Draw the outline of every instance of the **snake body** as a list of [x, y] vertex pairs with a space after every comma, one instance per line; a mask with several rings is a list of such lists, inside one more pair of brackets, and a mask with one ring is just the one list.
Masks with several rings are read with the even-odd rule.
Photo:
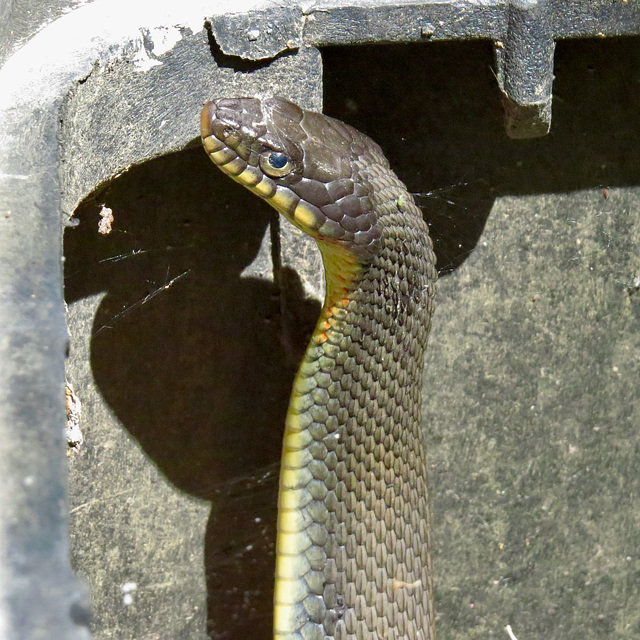
[[278, 98], [240, 98], [209, 101], [202, 111], [202, 141], [209, 156], [224, 173], [254, 192], [318, 242], [325, 266], [326, 295], [320, 318], [296, 376], [286, 420], [280, 478], [274, 607], [274, 640], [435, 640], [429, 512], [421, 410], [422, 368], [433, 308], [437, 273], [428, 229], [417, 206], [375, 142], [349, 125]]

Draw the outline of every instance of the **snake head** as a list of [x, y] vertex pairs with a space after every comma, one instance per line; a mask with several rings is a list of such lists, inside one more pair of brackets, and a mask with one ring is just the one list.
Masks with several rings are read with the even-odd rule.
[[203, 145], [211, 159], [222, 171], [265, 200], [294, 224], [321, 243], [342, 246], [362, 260], [369, 258], [380, 245], [380, 231], [376, 225], [376, 215], [371, 198], [372, 188], [360, 171], [363, 166], [370, 168], [378, 163], [383, 169], [388, 169], [388, 164], [377, 144], [350, 126], [319, 113], [305, 110], [281, 97], [264, 98], [224, 98], [207, 102], [202, 110], [201, 127]]

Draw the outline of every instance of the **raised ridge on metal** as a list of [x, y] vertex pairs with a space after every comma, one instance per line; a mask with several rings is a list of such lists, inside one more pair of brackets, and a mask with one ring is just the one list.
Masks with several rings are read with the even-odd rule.
[[411, 42], [466, 39], [488, 39], [494, 42], [498, 84], [504, 98], [507, 134], [515, 138], [530, 138], [547, 134], [551, 123], [551, 103], [555, 41], [562, 38], [619, 36], [640, 33], [640, 3], [608, 0], [554, 2], [550, 0], [453, 0], [434, 2], [331, 2], [303, 4], [289, 8], [265, 9], [214, 17], [210, 22], [214, 38], [225, 54], [258, 61], [306, 45], [320, 46], [389, 42]]

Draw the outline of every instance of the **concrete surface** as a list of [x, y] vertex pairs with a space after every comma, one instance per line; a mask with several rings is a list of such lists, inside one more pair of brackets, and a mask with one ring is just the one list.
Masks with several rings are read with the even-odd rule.
[[[425, 420], [429, 450], [440, 640], [507, 638], [506, 624], [519, 640], [631, 639], [640, 637], [639, 458], [640, 178], [640, 41], [619, 39], [564, 42], [557, 49], [552, 135], [539, 140], [512, 142], [504, 135], [489, 43], [327, 49], [325, 53], [325, 111], [361, 127], [382, 145], [400, 176], [418, 193], [436, 236], [444, 276], [426, 365]], [[269, 639], [277, 458], [283, 419], [295, 362], [318, 309], [290, 270], [276, 288], [258, 275], [271, 258], [261, 241], [269, 231], [270, 210], [218, 173], [195, 147], [136, 167], [84, 201], [75, 213], [81, 225], [65, 233], [66, 286], [72, 344], [68, 373], [83, 404], [83, 446], [70, 454], [74, 568], [90, 582], [94, 599], [94, 639]], [[114, 212], [113, 230], [106, 236], [97, 233], [103, 204]]]

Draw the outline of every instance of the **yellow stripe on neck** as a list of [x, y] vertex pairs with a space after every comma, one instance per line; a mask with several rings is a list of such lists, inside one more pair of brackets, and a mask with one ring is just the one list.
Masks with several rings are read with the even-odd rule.
[[305, 529], [311, 519], [306, 510], [311, 500], [305, 488], [310, 479], [309, 464], [314, 460], [308, 447], [314, 440], [308, 428], [313, 421], [308, 409], [314, 404], [313, 395], [316, 389], [313, 379], [318, 373], [327, 374], [327, 364], [332, 362], [333, 341], [329, 340], [332, 333], [343, 334], [345, 312], [358, 280], [362, 265], [352, 253], [339, 245], [319, 243], [325, 268], [326, 292], [323, 308], [308, 348], [296, 376], [285, 424], [278, 505], [278, 531], [276, 543], [276, 577], [274, 597], [274, 640], [289, 640], [301, 627], [300, 613], [303, 599], [311, 594], [304, 576], [309, 567], [305, 552], [310, 542]]
[[318, 245], [322, 255], [325, 268], [326, 290], [324, 307], [328, 309], [342, 303], [354, 289], [363, 266], [356, 256], [341, 245], [318, 242]]

